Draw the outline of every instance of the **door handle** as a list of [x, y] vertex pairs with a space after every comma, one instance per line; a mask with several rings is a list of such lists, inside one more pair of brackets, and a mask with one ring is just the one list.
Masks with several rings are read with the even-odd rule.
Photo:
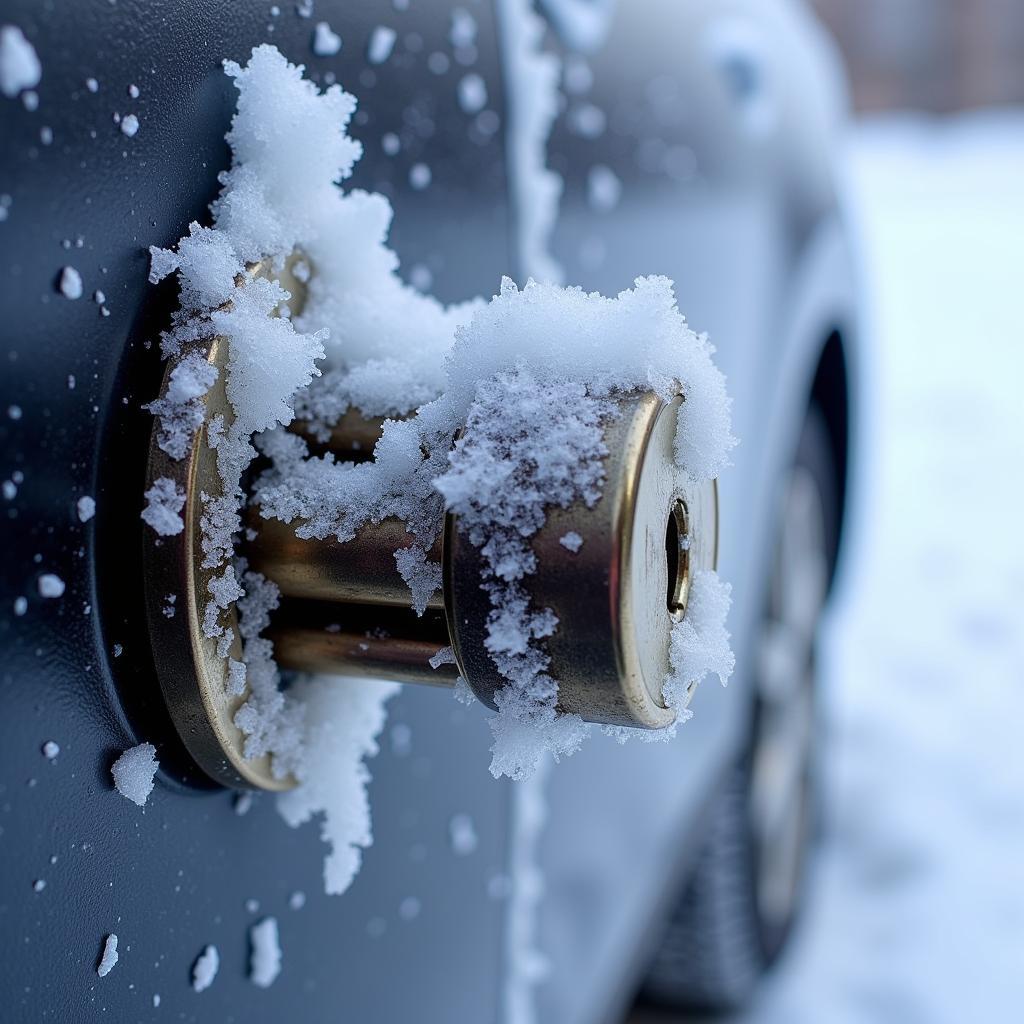
[[[680, 396], [669, 402], [650, 391], [617, 397], [617, 414], [604, 425], [604, 487], [597, 502], [552, 509], [532, 541], [538, 568], [523, 584], [537, 608], [553, 610], [559, 629], [546, 642], [551, 677], [558, 680], [558, 709], [590, 722], [651, 730], [669, 727], [678, 713], [665, 704], [660, 690], [668, 673], [671, 626], [686, 615], [690, 583], [697, 572], [717, 566], [718, 502], [715, 482], [694, 483], [678, 468], [672, 451]], [[506, 685], [485, 645], [491, 603], [481, 587], [482, 555], [460, 529], [459, 515], [449, 511], [429, 558], [442, 566], [443, 585], [418, 617], [394, 555], [414, 542], [397, 518], [366, 526], [350, 541], [302, 539], [295, 532], [297, 524], [262, 518], [254, 505], [248, 515], [250, 542], [241, 550], [250, 567], [278, 585], [282, 598], [266, 633], [281, 668], [452, 687], [460, 677], [483, 703], [494, 709], [494, 695]], [[182, 497], [182, 531], [166, 537], [146, 530], [147, 609], [159, 681], [176, 727], [193, 757], [212, 777], [230, 786], [284, 790], [293, 780], [274, 778], [267, 757], [246, 759], [234, 715], [245, 699], [231, 681], [232, 661], [241, 661], [237, 627], [228, 631], [233, 647], [203, 631], [204, 611], [220, 570], [204, 566], [202, 516], [211, 514], [220, 486], [215, 453], [209, 446], [210, 423], [231, 415], [221, 375], [203, 399], [202, 421], [194, 430], [184, 458], [170, 459], [155, 429], [150, 449], [149, 481], [170, 478]], [[379, 435], [383, 421], [366, 419], [350, 409], [332, 432], [327, 447], [338, 461], [365, 458]], [[300, 310], [306, 287], [290, 274], [290, 263], [278, 277], [290, 293], [293, 314]], [[228, 358], [224, 338], [210, 340], [207, 361], [222, 369]], [[163, 390], [173, 386], [169, 369]]]

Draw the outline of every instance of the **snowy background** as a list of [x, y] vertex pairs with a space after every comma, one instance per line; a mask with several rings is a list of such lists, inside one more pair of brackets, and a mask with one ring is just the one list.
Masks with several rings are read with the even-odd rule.
[[[1024, 458], [1024, 255], [1024, 116], [1023, 112], [934, 119], [892, 116], [860, 122], [848, 145], [848, 202], [861, 250], [865, 323], [860, 468], [840, 590], [823, 633], [825, 830], [804, 918], [787, 954], [751, 1012], [733, 1024], [955, 1024], [1020, 1020], [1024, 1009], [1024, 549], [1021, 537]], [[675, 1018], [645, 1012], [636, 1022], [667, 1024]]]

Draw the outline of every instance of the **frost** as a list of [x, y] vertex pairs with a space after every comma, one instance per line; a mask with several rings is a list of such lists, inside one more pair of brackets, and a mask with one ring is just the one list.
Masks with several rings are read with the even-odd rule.
[[26, 38], [21, 29], [16, 26], [6, 25], [0, 28], [0, 90], [7, 98], [14, 98], [23, 90], [34, 88], [41, 81], [41, 65], [34, 47]]
[[65, 583], [57, 574], [45, 573], [40, 576], [37, 584], [39, 594], [45, 598], [59, 598], [65, 593]]
[[154, 778], [159, 765], [155, 757], [156, 749], [152, 743], [143, 743], [127, 750], [119, 756], [112, 766], [111, 771], [115, 787], [119, 793], [140, 807], [144, 806], [154, 787]]
[[162, 536], [174, 536], [184, 531], [184, 523], [180, 514], [185, 502], [185, 493], [173, 480], [165, 477], [157, 479], [145, 493], [147, 504], [140, 517], [157, 533]]
[[250, 980], [259, 987], [267, 988], [274, 982], [281, 970], [281, 951], [279, 940], [277, 920], [273, 917], [268, 917], [250, 927], [249, 934], [251, 948], [250, 957]]
[[49, 760], [55, 760], [58, 756], [60, 752], [60, 747], [58, 743], [52, 740], [48, 740], [43, 745], [41, 749], [44, 756]]
[[94, 517], [96, 508], [95, 500], [90, 496], [81, 496], [76, 503], [76, 510], [80, 522], [85, 523], [89, 521]]
[[558, 539], [559, 543], [569, 551], [575, 553], [579, 551], [583, 543], [583, 538], [576, 531], [570, 531]]
[[371, 34], [367, 48], [367, 60], [374, 65], [383, 64], [391, 55], [397, 35], [394, 29], [386, 26], [376, 26]]
[[459, 676], [456, 680], [453, 690], [453, 697], [460, 703], [469, 706], [473, 705], [477, 700], [476, 696], [464, 678]]
[[306, 905], [306, 896], [304, 892], [300, 890], [295, 890], [289, 897], [288, 904], [290, 909], [298, 911]]
[[342, 45], [342, 37], [333, 31], [327, 22], [321, 21], [316, 24], [313, 37], [312, 48], [315, 55], [321, 57], [332, 56], [340, 52]]
[[139, 127], [139, 121], [136, 115], [132, 114], [127, 114], [122, 117], [120, 123], [120, 131], [127, 137], [133, 137], [137, 134]]
[[192, 987], [195, 992], [202, 992], [211, 986], [219, 969], [220, 961], [218, 949], [215, 945], [207, 945], [196, 960], [192, 968]]
[[100, 960], [96, 970], [97, 975], [101, 977], [106, 977], [118, 962], [118, 936], [113, 933], [106, 936]]
[[67, 298], [73, 300], [80, 298], [83, 293], [83, 284], [82, 279], [78, 271], [73, 266], [66, 266], [62, 269], [59, 281], [59, 289], [62, 295]]
[[99, 84], [96, 78], [92, 77], [88, 77], [85, 81], [86, 88], [91, 93], [97, 93], [99, 88]]

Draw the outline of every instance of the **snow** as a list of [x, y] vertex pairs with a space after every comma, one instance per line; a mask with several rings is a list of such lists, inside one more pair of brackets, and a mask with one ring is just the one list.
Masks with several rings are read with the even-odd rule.
[[[241, 476], [259, 450], [268, 466], [252, 488], [262, 516], [295, 523], [298, 536], [349, 539], [367, 522], [395, 515], [406, 523], [411, 543], [395, 557], [418, 611], [440, 584], [440, 567], [427, 558], [448, 509], [455, 510], [488, 562], [487, 588], [494, 606], [487, 646], [510, 684], [499, 694], [492, 773], [525, 777], [545, 752], [572, 753], [589, 729], [577, 718], [556, 713], [557, 682], [545, 675], [547, 658], [538, 643], [558, 626], [550, 610], [532, 607], [521, 581], [535, 568], [528, 538], [543, 524], [545, 506], [597, 501], [603, 479], [602, 419], [612, 414], [611, 396], [637, 389], [654, 390], [667, 400], [684, 393], [677, 438], [679, 468], [697, 481], [716, 475], [729, 459], [729, 402], [709, 344], [685, 325], [667, 278], [643, 278], [614, 299], [530, 281], [522, 290], [507, 278], [489, 305], [477, 300], [449, 308], [403, 283], [386, 240], [392, 211], [385, 197], [341, 188], [363, 150], [346, 132], [356, 101], [335, 84], [322, 92], [271, 46], [256, 47], [247, 65], [224, 64], [238, 91], [238, 107], [227, 138], [233, 154], [207, 228], [193, 223], [174, 249], [152, 248], [151, 281], [177, 273], [182, 306], [160, 341], [172, 367], [167, 392], [149, 407], [159, 419], [158, 443], [174, 458], [182, 458], [204, 415], [202, 398], [216, 379], [203, 340], [217, 334], [229, 347], [224, 387], [234, 415], [207, 425], [224, 490], [205, 497], [201, 524], [205, 567], [215, 570], [202, 626], [225, 658], [234, 637], [222, 613], [237, 603], [245, 669], [229, 665], [229, 687], [247, 695], [234, 720], [245, 735], [245, 757], [270, 756], [275, 777], [295, 776], [298, 787], [277, 797], [278, 810], [292, 827], [321, 816], [321, 833], [330, 848], [323, 867], [326, 892], [339, 894], [349, 887], [371, 838], [365, 759], [374, 755], [394, 684], [312, 677], [282, 691], [270, 643], [261, 636], [279, 596], [273, 584], [232, 564], [234, 535], [240, 530]], [[542, 258], [559, 191], [543, 167], [543, 149], [554, 108], [558, 63], [540, 52], [540, 21], [532, 15], [513, 30], [514, 84], [518, 92], [521, 200], [530, 202], [526, 266], [551, 270]], [[353, 405], [367, 415], [408, 416], [387, 421], [371, 462], [349, 464], [311, 457], [302, 438], [279, 429], [297, 416], [321, 437]], [[297, 248], [312, 272], [302, 315], [274, 316], [288, 297], [279, 284], [253, 274], [249, 266], [260, 259], [279, 267]], [[147, 492], [146, 521], [160, 532], [181, 531], [181, 493], [164, 477]], [[471, 45], [468, 16], [456, 15], [461, 48]], [[417, 163], [410, 179], [429, 184], [430, 168]]]
[[65, 266], [61, 271], [59, 282], [59, 289], [62, 295], [71, 300], [75, 300], [81, 297], [83, 293], [83, 284], [82, 279], [78, 271], [73, 266]]
[[596, 165], [588, 171], [587, 192], [589, 205], [596, 211], [604, 213], [612, 210], [617, 206], [621, 196], [622, 186], [620, 180], [611, 169], [603, 165]]
[[464, 49], [474, 45], [477, 32], [476, 22], [472, 14], [464, 8], [460, 7], [452, 10], [449, 34], [449, 41], [455, 50]]
[[192, 987], [194, 991], [201, 992], [209, 988], [218, 973], [220, 963], [219, 952], [216, 946], [211, 944], [204, 947], [192, 967]]
[[552, 769], [550, 758], [543, 758], [533, 774], [514, 785], [512, 792], [512, 826], [510, 842], [508, 885], [503, 879], [492, 885], [496, 895], [510, 897], [505, 917], [503, 1019], [508, 1024], [535, 1024], [537, 1019], [534, 1001], [534, 989], [548, 975], [549, 963], [539, 947], [538, 913], [544, 894], [544, 879], [540, 864], [540, 844], [548, 811], [545, 793], [546, 780]]
[[488, 97], [485, 82], [479, 74], [472, 72], [460, 79], [457, 89], [458, 100], [461, 108], [466, 114], [476, 114], [486, 106]]
[[452, 850], [456, 855], [465, 856], [472, 854], [477, 848], [479, 839], [472, 818], [467, 814], [461, 813], [453, 816], [449, 822], [449, 837]]
[[395, 30], [386, 26], [377, 26], [372, 31], [367, 48], [367, 59], [371, 64], [378, 65], [387, 61], [391, 54], [397, 37]]
[[52, 761], [56, 759], [60, 752], [60, 747], [58, 743], [52, 740], [47, 740], [42, 746], [42, 753], [47, 759]]
[[120, 130], [125, 136], [130, 138], [135, 136], [139, 128], [139, 121], [136, 115], [132, 114], [125, 114], [120, 121]]
[[1020, 239], [1024, 233], [1024, 111], [935, 121], [907, 116], [866, 123], [852, 138], [851, 196], [869, 294], [861, 462], [843, 584], [822, 638], [826, 837], [808, 896], [808, 913], [783, 964], [746, 1020], [755, 1024], [838, 1024], [1015, 1020], [1019, 1016], [1024, 940], [1024, 760], [1021, 756], [1024, 547], [1020, 546], [1020, 440], [1024, 433], [1019, 387], [1024, 365], [1020, 326]]
[[99, 977], [106, 977], [118, 962], [118, 936], [113, 933], [106, 935], [100, 961], [97, 967], [96, 972]]
[[90, 496], [81, 496], [76, 503], [76, 510], [80, 522], [85, 523], [89, 521], [94, 517], [96, 508], [95, 500]]
[[316, 24], [313, 35], [312, 48], [315, 55], [321, 57], [333, 56], [340, 52], [342, 45], [342, 38], [330, 28], [329, 22], [321, 21]]
[[9, 98], [14, 98], [23, 90], [35, 88], [41, 80], [41, 65], [33, 45], [28, 41], [20, 28], [10, 25], [0, 26], [0, 93]]
[[39, 576], [37, 585], [39, 594], [45, 598], [58, 598], [62, 596], [65, 591], [65, 583], [58, 575], [51, 573], [45, 573]]
[[163, 477], [155, 480], [153, 484], [145, 493], [147, 504], [140, 517], [157, 533], [162, 536], [173, 536], [184, 531], [184, 522], [180, 514], [185, 502], [185, 492], [170, 478]]
[[152, 743], [142, 743], [127, 750], [119, 756], [112, 766], [111, 771], [115, 787], [120, 794], [140, 807], [144, 806], [154, 787], [154, 778], [160, 763], [155, 759], [156, 749]]
[[568, 550], [574, 553], [578, 552], [583, 544], [583, 539], [580, 534], [575, 531], [570, 531], [558, 539], [559, 543]]
[[671, 673], [662, 688], [667, 707], [677, 711], [677, 722], [684, 721], [692, 715], [687, 708], [694, 687], [709, 673], [717, 675], [722, 685], [727, 683], [735, 664], [725, 623], [730, 604], [730, 586], [719, 579], [715, 573], [706, 570], [695, 573], [691, 581], [686, 616], [673, 625], [670, 646]]
[[361, 865], [362, 850], [373, 842], [367, 788], [371, 776], [365, 761], [379, 751], [377, 739], [385, 723], [385, 702], [400, 690], [396, 683], [351, 679], [340, 681], [329, 677], [298, 682], [292, 689], [304, 706], [307, 722], [301, 759], [293, 770], [301, 785], [277, 797], [277, 806], [285, 821], [294, 828], [321, 814], [320, 835], [331, 849], [324, 863], [324, 883], [327, 894], [341, 894], [349, 888]]
[[558, 83], [562, 72], [558, 57], [541, 49], [546, 25], [529, 0], [498, 0], [497, 9], [500, 33], [503, 72], [506, 80], [510, 187], [515, 211], [522, 275], [542, 281], [560, 282], [563, 276], [562, 269], [549, 252], [548, 243], [554, 227], [563, 186], [561, 176], [546, 167], [546, 144], [559, 109]]
[[39, 893], [43, 891], [46, 887], [46, 883], [45, 879], [37, 879], [33, 881], [32, 886], [34, 892]]
[[267, 988], [274, 982], [281, 970], [281, 951], [279, 940], [277, 920], [273, 917], [268, 917], [253, 925], [249, 930], [250, 946], [250, 980], [259, 987]]
[[289, 908], [296, 911], [302, 909], [306, 903], [306, 896], [304, 892], [300, 890], [292, 891], [288, 901]]
[[417, 162], [410, 167], [409, 180], [410, 184], [414, 189], [419, 190], [425, 189], [430, 185], [432, 178], [432, 173], [429, 166], [421, 162]]

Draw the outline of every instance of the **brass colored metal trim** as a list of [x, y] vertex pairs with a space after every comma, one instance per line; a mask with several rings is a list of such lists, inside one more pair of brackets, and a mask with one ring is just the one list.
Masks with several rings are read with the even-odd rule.
[[[673, 448], [679, 399], [667, 404], [650, 393], [627, 396], [618, 402], [618, 414], [605, 428], [606, 449], [604, 495], [589, 509], [582, 502], [567, 509], [549, 509], [545, 524], [532, 540], [538, 562], [536, 572], [524, 582], [539, 608], [550, 607], [560, 619], [557, 631], [543, 643], [551, 660], [549, 674], [559, 682], [558, 709], [598, 723], [656, 729], [672, 724], [676, 712], [665, 707], [660, 690], [669, 671], [669, 647], [673, 616], [667, 603], [669, 560], [666, 550], [667, 522], [679, 501], [687, 508], [689, 531], [682, 590], [687, 591], [692, 572], [714, 566], [717, 543], [717, 506], [714, 485], [695, 485], [675, 466]], [[459, 530], [456, 516], [446, 517], [443, 556], [445, 604], [453, 646], [461, 672], [483, 703], [495, 708], [494, 695], [507, 684], [490, 658], [485, 643], [491, 603], [479, 584], [483, 559]], [[569, 552], [559, 541], [571, 529], [584, 539], [578, 553]]]
[[[245, 737], [232, 721], [247, 696], [230, 696], [227, 689], [227, 661], [217, 656], [216, 641], [205, 636], [202, 627], [205, 608], [210, 596], [206, 586], [218, 570], [203, 569], [201, 516], [203, 511], [201, 495], [220, 496], [222, 488], [214, 451], [209, 446], [205, 423], [194, 435], [186, 458], [174, 461], [157, 444], [158, 431], [155, 426], [150, 447], [147, 487], [161, 477], [173, 480], [186, 497], [183, 510], [184, 530], [176, 536], [160, 536], [147, 526], [143, 530], [148, 620], [158, 679], [176, 728], [193, 758], [213, 779], [231, 787], [282, 790], [294, 785], [294, 780], [274, 778], [268, 756], [246, 760], [243, 754]], [[224, 389], [224, 369], [228, 356], [226, 339], [213, 338], [206, 359], [219, 369], [218, 380], [206, 397], [207, 420], [220, 413], [229, 423], [233, 413]], [[225, 615], [221, 623], [236, 632], [231, 656], [240, 660], [241, 652], [234, 612]]]
[[[277, 778], [272, 774], [270, 757], [246, 758], [244, 752], [245, 735], [234, 725], [234, 717], [249, 695], [231, 696], [227, 688], [227, 660], [217, 655], [217, 641], [204, 635], [203, 623], [210, 579], [223, 573], [223, 567], [203, 569], [202, 529], [203, 495], [213, 498], [223, 495], [215, 451], [209, 445], [207, 424], [220, 415], [229, 426], [235, 415], [225, 390], [229, 343], [224, 337], [213, 337], [209, 343], [206, 359], [219, 370], [217, 380], [205, 397], [204, 423], [193, 435], [185, 457], [175, 461], [158, 446], [159, 427], [156, 423], [151, 436], [147, 473], [147, 490], [159, 478], [170, 478], [186, 497], [182, 513], [185, 530], [174, 536], [160, 536], [147, 526], [143, 528], [143, 550], [148, 624], [158, 680], [176, 728], [191, 756], [215, 780], [231, 787], [283, 791], [296, 785], [292, 777]], [[290, 294], [291, 315], [298, 315], [305, 299], [305, 287], [291, 272], [295, 263], [304, 257], [297, 251], [277, 273], [267, 260], [248, 269], [255, 276], [275, 277]], [[221, 625], [232, 630], [235, 638], [229, 656], [242, 659], [234, 609], [221, 615]], [[173, 365], [167, 366], [160, 394], [166, 393]]]
[[[412, 545], [416, 540], [400, 519], [391, 518], [364, 526], [352, 540], [342, 543], [332, 536], [322, 540], [296, 537], [296, 524], [261, 518], [254, 508], [248, 522], [259, 533], [256, 542], [248, 547], [246, 553], [252, 567], [274, 581], [284, 597], [359, 605], [371, 604], [410, 608], [410, 589], [398, 571], [394, 552]], [[440, 536], [427, 555], [432, 562], [440, 562], [442, 554]], [[443, 609], [443, 596], [437, 592], [428, 603], [428, 607]]]
[[[621, 396], [604, 429], [604, 485], [598, 502], [548, 509], [546, 522], [531, 540], [538, 566], [524, 582], [538, 609], [550, 608], [558, 618], [558, 630], [544, 641], [550, 676], [558, 682], [558, 709], [597, 723], [660, 730], [675, 721], [676, 709], [666, 708], [661, 691], [668, 673], [671, 630], [685, 614], [693, 574], [717, 561], [717, 489], [714, 483], [697, 486], [674, 463], [674, 440], [681, 397], [667, 403], [650, 392]], [[508, 684], [490, 657], [486, 644], [491, 601], [480, 585], [484, 566], [480, 552], [460, 531], [457, 516], [449, 513], [428, 558], [443, 565], [443, 593], [433, 596], [422, 619], [415, 616], [394, 556], [414, 540], [397, 518], [365, 526], [352, 541], [298, 539], [295, 524], [261, 519], [254, 508], [248, 519], [257, 536], [246, 552], [250, 565], [279, 585], [283, 599], [267, 633], [282, 668], [450, 686], [460, 674], [484, 703], [495, 708], [495, 695]], [[269, 757], [244, 758], [244, 737], [233, 721], [248, 694], [228, 695], [226, 662], [202, 629], [211, 578], [224, 570], [202, 568], [203, 501], [220, 496], [222, 485], [206, 426], [217, 415], [228, 425], [234, 415], [225, 391], [228, 340], [213, 338], [206, 356], [220, 374], [206, 398], [205, 419], [183, 460], [173, 461], [159, 448], [156, 428], [150, 444], [149, 483], [167, 476], [185, 493], [184, 532], [169, 538], [144, 530], [148, 620], [160, 683], [178, 731], [195, 760], [213, 778], [231, 787], [284, 790], [295, 780], [274, 778]], [[382, 424], [350, 410], [334, 430], [326, 448], [339, 458], [357, 461], [371, 454]], [[292, 315], [300, 311], [305, 287], [290, 274], [290, 263], [276, 276], [293, 294]], [[235, 633], [231, 657], [241, 659], [234, 610], [223, 614], [221, 624]], [[456, 663], [431, 668], [430, 659], [450, 644]], [[560, 542], [572, 530], [583, 539], [575, 552]], [[271, 276], [273, 268], [260, 264], [251, 272]], [[308, 428], [291, 428], [318, 446]]]

